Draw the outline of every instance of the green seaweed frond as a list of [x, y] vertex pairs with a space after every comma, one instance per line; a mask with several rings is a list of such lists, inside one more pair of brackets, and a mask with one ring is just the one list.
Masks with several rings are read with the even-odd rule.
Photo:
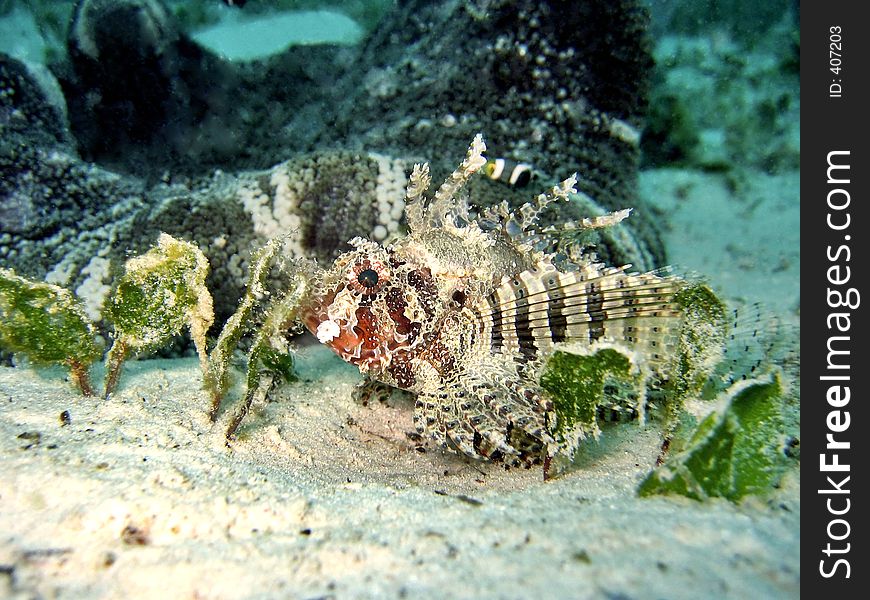
[[783, 417], [783, 389], [779, 372], [774, 372], [766, 377], [739, 384], [729, 393], [724, 408], [709, 415], [698, 424], [681, 451], [670, 456], [661, 467], [651, 472], [640, 486], [638, 492], [642, 496], [658, 494], [676, 494], [699, 500], [717, 496], [736, 502], [749, 494], [761, 494], [771, 491], [789, 466], [788, 447]]
[[151, 350], [165, 344], [174, 336], [180, 334], [185, 327], [189, 328], [204, 370], [207, 362], [205, 334], [214, 321], [212, 299], [205, 285], [209, 266], [206, 258], [195, 244], [175, 239], [164, 233], [159, 236], [157, 246], [142, 255], [129, 259], [125, 265], [125, 271], [117, 285], [105, 311], [105, 315], [115, 328], [115, 340], [107, 356], [106, 396], [116, 387], [122, 364], [131, 351]]
[[704, 385], [722, 358], [728, 331], [725, 305], [705, 284], [692, 284], [674, 294], [674, 301], [681, 309], [683, 315], [674, 368], [668, 391], [671, 406], [679, 408], [686, 399], [699, 395]]
[[229, 366], [232, 353], [251, 321], [252, 313], [266, 293], [266, 279], [285, 238], [278, 237], [270, 240], [254, 252], [250, 261], [249, 275], [244, 296], [240, 300], [237, 310], [226, 322], [209, 356], [204, 382], [205, 387], [212, 399], [210, 414], [211, 420], [215, 419], [223, 396], [230, 387]]
[[554, 406], [555, 422], [551, 430], [557, 444], [554, 452], [571, 457], [580, 442], [590, 436], [597, 436], [599, 432], [597, 417], [599, 407], [604, 406], [632, 411], [641, 410], [644, 390], [643, 377], [629, 356], [614, 348], [605, 347], [585, 354], [559, 350], [549, 359], [540, 380], [541, 386], [549, 394]]
[[66, 365], [70, 370], [74, 381], [85, 395], [93, 395], [88, 376], [88, 367], [99, 358], [101, 350], [96, 341], [94, 327], [88, 319], [81, 302], [70, 291], [55, 285], [33, 281], [19, 276], [9, 269], [0, 269], [0, 346], [14, 353], [24, 354], [33, 363], [39, 365]]
[[264, 322], [254, 337], [248, 359], [245, 397], [239, 409], [227, 428], [227, 439], [233, 436], [252, 405], [256, 395], [265, 397], [269, 390], [278, 383], [296, 380], [293, 354], [284, 336], [287, 331], [292, 329], [299, 307], [309, 291], [309, 284], [306, 277], [300, 272], [292, 272], [290, 288], [268, 309]]

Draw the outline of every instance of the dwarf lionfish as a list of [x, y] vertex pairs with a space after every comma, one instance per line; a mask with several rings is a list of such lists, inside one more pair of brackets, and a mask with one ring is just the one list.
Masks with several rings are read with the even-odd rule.
[[[672, 299], [683, 283], [679, 278], [627, 272], [629, 267], [606, 267], [588, 258], [570, 259], [542, 249], [561, 228], [536, 226], [540, 212], [551, 202], [568, 199], [576, 183], [575, 175], [513, 212], [505, 202], [474, 214], [462, 193], [463, 184], [486, 163], [483, 139], [477, 135], [462, 163], [429, 199], [425, 195], [431, 180], [428, 164], [414, 165], [406, 192], [407, 235], [385, 246], [362, 238], [351, 239], [353, 250], [340, 256], [318, 280], [312, 297], [300, 313], [303, 323], [322, 342], [369, 377], [416, 394], [414, 421], [417, 431], [464, 455], [527, 465], [553, 455], [556, 412], [538, 381], [547, 357], [564, 342], [617, 343], [643, 354], [650, 363], [664, 363], [673, 355], [680, 312]], [[564, 225], [561, 230], [592, 228], [616, 223], [628, 215], [628, 210]]]

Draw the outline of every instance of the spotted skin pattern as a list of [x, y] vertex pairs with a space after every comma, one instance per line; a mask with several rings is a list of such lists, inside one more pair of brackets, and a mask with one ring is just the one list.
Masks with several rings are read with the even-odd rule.
[[[589, 343], [618, 342], [643, 352], [653, 364], [673, 355], [679, 311], [672, 298], [682, 283], [677, 278], [628, 273], [628, 267], [610, 268], [587, 260], [555, 264], [556, 257], [536, 249], [543, 233], [534, 229], [538, 213], [550, 202], [567, 200], [577, 179], [571, 178], [512, 213], [504, 204], [473, 215], [461, 192], [464, 183], [485, 164], [483, 138], [476, 136], [462, 164], [429, 199], [426, 195], [430, 181], [428, 165], [415, 165], [405, 197], [409, 234], [386, 246], [358, 237], [350, 242], [355, 249], [340, 256], [318, 281], [313, 296], [300, 313], [303, 323], [319, 340], [371, 378], [416, 394], [414, 423], [418, 432], [464, 455], [526, 465], [546, 459], [553, 446], [554, 405], [537, 384], [544, 361], [561, 343], [582, 340]], [[624, 409], [615, 406], [603, 412], [613, 415]]]

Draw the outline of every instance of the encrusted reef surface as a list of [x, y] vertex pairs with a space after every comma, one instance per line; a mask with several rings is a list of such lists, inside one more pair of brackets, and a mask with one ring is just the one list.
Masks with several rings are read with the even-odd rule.
[[[234, 64], [197, 45], [159, 0], [81, 0], [76, 6], [68, 35], [66, 56], [47, 69], [4, 56], [0, 62], [0, 195], [0, 261], [23, 274], [65, 285], [83, 297], [95, 317], [125, 256], [150, 248], [161, 231], [198, 243], [209, 258], [218, 319], [226, 317], [239, 297], [250, 250], [280, 231], [297, 230], [294, 251], [324, 260], [331, 258], [356, 234], [381, 240], [399, 228], [404, 181], [413, 161], [431, 161], [435, 178], [449, 174], [450, 163], [476, 132], [484, 132], [492, 155], [530, 163], [545, 182], [579, 172], [581, 193], [548, 218], [558, 220], [625, 207], [637, 208], [624, 227], [602, 235], [596, 250], [605, 261], [646, 269], [661, 265], [665, 255], [649, 214], [635, 199], [639, 130], [645, 108], [650, 57], [644, 37], [645, 13], [635, 2], [400, 2], [359, 47], [296, 47], [266, 60]], [[518, 206], [532, 193], [479, 177], [469, 189], [475, 202], [484, 205], [505, 199]]]

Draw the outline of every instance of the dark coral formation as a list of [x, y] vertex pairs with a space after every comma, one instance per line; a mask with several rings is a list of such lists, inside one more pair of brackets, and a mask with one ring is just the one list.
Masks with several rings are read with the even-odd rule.
[[367, 147], [374, 143], [399, 156], [425, 151], [445, 173], [450, 173], [449, 157], [461, 152], [476, 131], [485, 132], [490, 153], [520, 159], [553, 176], [562, 177], [577, 169], [583, 176], [583, 189], [602, 202], [614, 199], [624, 204], [631, 194], [637, 157], [636, 145], [612, 133], [615, 119], [633, 128], [640, 127], [645, 106], [647, 73], [652, 64], [644, 40], [645, 14], [634, 2], [595, 2], [494, 0], [470, 2], [404, 2], [387, 18], [388, 22], [367, 41], [349, 78], [355, 93], [346, 95], [336, 114], [336, 126], [323, 134], [328, 140], [352, 138]]
[[[638, 159], [636, 133], [642, 125], [651, 60], [644, 37], [645, 12], [633, 2], [599, 3], [556, 0], [547, 3], [506, 0], [431, 2], [420, 0], [399, 3], [358, 50], [335, 47], [298, 47], [268, 60], [238, 65], [229, 64], [191, 42], [157, 0], [85, 0], [78, 6], [69, 39], [69, 65], [59, 70], [71, 101], [74, 130], [87, 157], [119, 159], [124, 169], [145, 177], [165, 170], [190, 172], [217, 165], [225, 169], [264, 168], [286, 158], [289, 152], [304, 152], [326, 147], [348, 147], [433, 161], [434, 174], [450, 172], [449, 157], [463, 150], [476, 132], [484, 131], [492, 153], [525, 161], [556, 178], [577, 170], [583, 174], [583, 190], [611, 208], [620, 208], [633, 198], [633, 176]], [[149, 163], [142, 163], [142, 146], [154, 149]]]
[[68, 37], [69, 64], [58, 70], [69, 104], [72, 128], [84, 158], [118, 166], [136, 172], [133, 164], [169, 168], [179, 163], [190, 169], [195, 164], [227, 160], [237, 151], [235, 116], [232, 110], [233, 69], [228, 64], [193, 42], [179, 27], [174, 17], [159, 0], [84, 0], [77, 5]]
[[[448, 175], [451, 161], [477, 132], [484, 132], [490, 154], [532, 163], [544, 185], [578, 170], [582, 197], [549, 217], [553, 221], [632, 205], [638, 209], [616, 235], [604, 234], [597, 250], [603, 259], [644, 269], [661, 265], [665, 258], [651, 219], [635, 197], [639, 129], [644, 113], [650, 56], [644, 39], [645, 13], [635, 2], [506, 1], [399, 2], [359, 48], [297, 47], [263, 61], [233, 65], [193, 43], [160, 0], [80, 0], [70, 27], [67, 58], [51, 67], [67, 97], [69, 127], [62, 97], [17, 61], [5, 58], [0, 65], [2, 204], [0, 211], [0, 261], [32, 277], [46, 277], [87, 295], [100, 296], [125, 256], [150, 248], [160, 231], [198, 243], [210, 259], [218, 320], [227, 315], [239, 297], [249, 250], [278, 228], [296, 228], [299, 252], [324, 259], [332, 258], [353, 235], [382, 236], [396, 226], [394, 205], [402, 196], [395, 169], [430, 160], [435, 178]], [[530, 193], [479, 177], [468, 189], [480, 205], [507, 199], [514, 205], [527, 201]]]
[[23, 261], [29, 245], [40, 246], [44, 261], [60, 260], [67, 249], [61, 249], [57, 257], [52, 253], [52, 241], [75, 230], [88, 231], [112, 218], [105, 210], [141, 192], [141, 185], [82, 161], [75, 155], [66, 122], [65, 108], [48, 75], [7, 57], [0, 57], [0, 125], [3, 133], [0, 156], [0, 256], [31, 271], [35, 265]]

